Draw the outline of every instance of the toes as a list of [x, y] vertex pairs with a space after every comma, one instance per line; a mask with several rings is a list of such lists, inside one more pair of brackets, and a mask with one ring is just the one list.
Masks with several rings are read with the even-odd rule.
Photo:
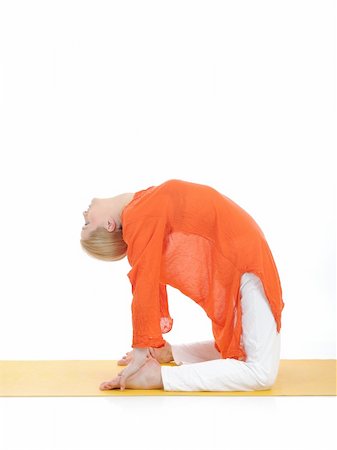
[[111, 390], [115, 388], [116, 387], [118, 386], [113, 386], [110, 384], [105, 384], [100, 386], [100, 390]]
[[118, 376], [112, 380], [101, 383], [100, 387], [98, 388], [101, 390], [109, 390], [117, 388], [119, 388], [120, 384], [120, 377]]
[[99, 390], [105, 390], [112, 389], [111, 382], [104, 382], [102, 383], [101, 384], [99, 388], [101, 389]]

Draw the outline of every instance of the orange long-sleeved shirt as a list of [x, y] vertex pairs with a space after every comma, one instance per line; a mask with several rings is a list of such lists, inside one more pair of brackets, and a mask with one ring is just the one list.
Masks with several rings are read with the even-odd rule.
[[243, 272], [252, 272], [260, 277], [279, 331], [281, 327], [281, 313], [284, 306], [279, 276], [272, 254], [262, 231], [252, 217], [236, 203], [210, 186], [175, 179], [171, 179], [157, 186], [152, 186], [137, 192], [123, 210], [121, 218], [124, 239], [128, 246], [127, 257], [132, 268], [127, 275], [131, 283], [133, 296], [132, 303], [133, 347], [161, 347], [166, 343], [161, 334], [170, 331], [173, 321], [169, 312], [166, 284], [176, 288], [200, 305], [211, 320], [215, 346], [224, 358], [247, 359], [241, 342], [242, 328], [242, 316], [240, 296], [240, 279]]

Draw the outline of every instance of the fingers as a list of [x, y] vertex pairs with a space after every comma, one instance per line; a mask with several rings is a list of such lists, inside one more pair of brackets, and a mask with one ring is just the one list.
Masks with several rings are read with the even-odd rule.
[[[126, 382], [130, 375], [122, 372], [119, 375], [119, 382], [120, 390], [125, 390], [126, 386]], [[132, 373], [131, 375], [133, 375]]]
[[140, 361], [136, 362], [133, 359], [132, 361], [123, 371], [119, 373], [120, 377], [120, 389], [123, 390], [125, 389], [127, 379], [136, 373], [142, 366], [146, 362], [146, 358], [145, 357], [144, 361]]
[[138, 368], [136, 367], [130, 367], [130, 365], [123, 370], [123, 371], [118, 374], [120, 377], [120, 383], [122, 390], [125, 388], [126, 380], [130, 377], [135, 373], [137, 372]]
[[123, 366], [127, 365], [131, 362], [132, 358], [132, 351], [130, 352], [126, 352], [126, 355], [122, 357], [123, 358], [117, 361], [117, 365], [119, 365]]
[[132, 358], [125, 358], [124, 360], [124, 358], [120, 360], [116, 363], [119, 365], [123, 366], [127, 365], [131, 362]]
[[155, 352], [154, 348], [150, 347], [149, 350], [150, 355], [154, 358], [156, 358], [155, 353]]
[[118, 360], [117, 365], [121, 366], [125, 366], [129, 364], [123, 360], [124, 361], [119, 361]]
[[126, 381], [125, 377], [121, 376], [120, 381], [120, 389], [121, 391], [125, 390], [125, 381]]
[[118, 363], [122, 363], [119, 365], [126, 365], [123, 361], [128, 363], [126, 368], [118, 374], [120, 377], [120, 389], [123, 390], [125, 389], [127, 379], [137, 372], [143, 364], [145, 364], [146, 360], [152, 356], [148, 348], [134, 348], [131, 352], [127, 352], [126, 356], [121, 359]]

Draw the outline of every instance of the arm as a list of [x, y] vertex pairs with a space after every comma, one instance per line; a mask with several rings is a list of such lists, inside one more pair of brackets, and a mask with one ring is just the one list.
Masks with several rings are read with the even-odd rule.
[[132, 269], [128, 274], [132, 287], [132, 292], [133, 296], [131, 308], [132, 312], [132, 319], [133, 333], [132, 348], [138, 348], [161, 347], [166, 343], [161, 334], [170, 330], [172, 325], [172, 320], [168, 311], [166, 286], [160, 283], [160, 273], [162, 261], [163, 244], [165, 236], [166, 222], [164, 218], [158, 217], [151, 217], [136, 225], [131, 237], [131, 245], [128, 244], [129, 260], [132, 265]]

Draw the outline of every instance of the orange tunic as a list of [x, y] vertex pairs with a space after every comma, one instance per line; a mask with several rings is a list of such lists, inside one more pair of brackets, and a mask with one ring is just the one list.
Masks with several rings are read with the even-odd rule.
[[176, 179], [172, 179], [158, 185], [136, 192], [132, 200], [124, 207], [121, 217], [124, 241], [128, 244], [127, 257], [132, 268], [127, 274], [132, 286], [132, 316], [133, 336], [132, 347], [162, 347], [165, 343], [162, 334], [171, 330], [173, 321], [169, 312], [166, 284], [176, 288], [200, 305], [211, 320], [215, 346], [223, 358], [247, 359], [242, 343], [242, 316], [240, 296], [240, 280], [243, 273], [252, 272], [260, 277], [279, 331], [281, 327], [281, 313], [283, 309], [282, 290], [278, 273], [271, 251], [261, 229], [250, 215], [233, 201], [213, 188], [209, 186]]

